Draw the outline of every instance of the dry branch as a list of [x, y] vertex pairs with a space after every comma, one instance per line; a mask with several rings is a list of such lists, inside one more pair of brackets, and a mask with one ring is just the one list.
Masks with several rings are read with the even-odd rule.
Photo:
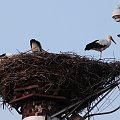
[[[35, 94], [33, 93], [48, 95], [65, 97], [68, 101], [68, 105], [71, 104], [75, 103], [76, 101], [83, 100], [92, 94], [94, 94], [112, 84], [119, 82], [116, 80], [118, 80], [120, 73], [120, 62], [116, 61], [117, 62], [102, 62], [98, 60], [91, 59], [74, 54], [70, 54], [64, 53], [66, 54], [40, 53], [28, 53], [26, 54], [21, 54], [15, 55], [10, 58], [5, 58], [1, 60], [0, 67], [0, 95], [2, 98], [4, 103], [9, 103], [15, 99], [19, 99], [20, 98], [24, 95]], [[97, 98], [101, 93], [93, 96], [88, 100], [91, 101], [91, 102]], [[87, 104], [82, 106], [82, 108], [86, 108]], [[12, 104], [10, 105], [14, 107]]]

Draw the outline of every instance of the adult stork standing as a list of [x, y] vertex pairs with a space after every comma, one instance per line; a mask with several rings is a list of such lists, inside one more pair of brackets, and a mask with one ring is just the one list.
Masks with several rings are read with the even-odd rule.
[[116, 45], [116, 43], [113, 39], [111, 35], [108, 35], [106, 39], [98, 39], [86, 45], [85, 50], [95, 50], [100, 52], [100, 60], [102, 56], [102, 51], [109, 47], [111, 45], [111, 41], [113, 41]]
[[31, 39], [30, 42], [30, 44], [32, 52], [42, 52], [42, 47], [39, 41], [35, 40], [36, 39]]

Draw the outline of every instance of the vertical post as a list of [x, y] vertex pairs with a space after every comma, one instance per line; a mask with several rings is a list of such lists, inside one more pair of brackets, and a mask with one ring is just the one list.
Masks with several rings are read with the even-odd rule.
[[42, 102], [42, 101], [28, 100], [24, 103], [24, 104], [22, 108], [22, 116], [23, 120], [45, 120], [46, 119], [47, 111], [46, 105], [43, 103]]
[[24, 120], [45, 120], [45, 116], [30, 116], [23, 119]]
[[[44, 100], [38, 99], [27, 99], [29, 100], [25, 100], [23, 104], [22, 102], [21, 112], [22, 110], [22, 119], [25, 120], [51, 120], [51, 118], [50, 116], [60, 110], [62, 105], [59, 104], [61, 103], [52, 100], [52, 101], [48, 99], [49, 100], [42, 99]], [[60, 119], [55, 117], [53, 118], [52, 119], [53, 120], [58, 120]]]

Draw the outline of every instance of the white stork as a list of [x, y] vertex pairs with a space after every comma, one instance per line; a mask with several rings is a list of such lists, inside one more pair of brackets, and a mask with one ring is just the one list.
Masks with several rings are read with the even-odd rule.
[[5, 59], [6, 58], [10, 58], [14, 55], [10, 53], [4, 53], [0, 55], [0, 64], [1, 62], [1, 61]]
[[113, 39], [111, 35], [108, 35], [106, 39], [98, 39], [86, 45], [85, 50], [95, 50], [100, 52], [100, 58], [101, 60], [102, 52], [102, 51], [109, 47], [111, 45], [111, 41], [113, 41], [116, 45], [116, 43]]
[[9, 53], [4, 53], [0, 55], [0, 58], [9, 57], [9, 58], [13, 56], [13, 54]]
[[0, 55], [0, 59], [1, 58], [6, 56], [6, 53], [4, 53]]
[[30, 44], [32, 52], [42, 52], [42, 47], [39, 41], [35, 40], [36, 39], [31, 39], [30, 42]]

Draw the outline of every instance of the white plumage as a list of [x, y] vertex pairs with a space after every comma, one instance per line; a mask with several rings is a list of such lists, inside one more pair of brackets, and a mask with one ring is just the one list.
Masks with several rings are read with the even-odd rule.
[[86, 45], [85, 50], [95, 50], [100, 52], [100, 58], [101, 60], [102, 52], [102, 51], [109, 47], [111, 45], [111, 41], [113, 41], [116, 45], [116, 43], [113, 39], [111, 35], [108, 35], [106, 39], [98, 39]]

